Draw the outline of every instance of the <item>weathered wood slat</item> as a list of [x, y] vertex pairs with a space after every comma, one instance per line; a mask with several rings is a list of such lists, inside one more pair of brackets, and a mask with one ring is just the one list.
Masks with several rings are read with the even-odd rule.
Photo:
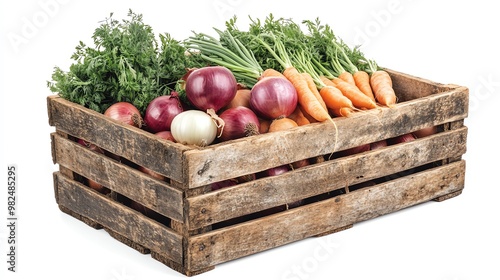
[[332, 230], [389, 213], [451, 193], [459, 191], [464, 188], [465, 166], [465, 160], [454, 163], [370, 187], [365, 188], [326, 200], [293, 209], [263, 218], [224, 228], [189, 238], [187, 267], [192, 270], [197, 270], [295, 241], [327, 231]]
[[398, 103], [416, 99], [434, 94], [441, 92], [448, 91], [460, 86], [455, 85], [447, 85], [431, 81], [423, 78], [417, 77], [390, 69], [385, 69], [390, 75], [392, 80], [393, 86], [398, 98]]
[[458, 130], [445, 132], [413, 141], [376, 150], [361, 154], [330, 161], [314, 166], [307, 167], [283, 174], [278, 177], [269, 177], [198, 196], [188, 198], [188, 225], [192, 229], [215, 223], [221, 221], [281, 205], [351, 185], [378, 178], [440, 160], [444, 158], [459, 156], [466, 152], [467, 126]]
[[84, 139], [102, 148], [127, 159], [139, 165], [144, 166], [165, 176], [174, 180], [183, 182], [183, 164], [182, 152], [190, 148], [189, 147], [162, 139], [153, 134], [129, 125], [125, 125], [119, 122], [106, 117], [102, 114], [66, 100], [57, 96], [50, 96], [47, 98], [48, 106], [49, 124], [73, 136]]
[[55, 161], [59, 164], [85, 177], [95, 181], [110, 189], [119, 193], [161, 214], [173, 219], [183, 221], [183, 192], [168, 185], [167, 183], [159, 181], [141, 172], [105, 156], [90, 150], [70, 140], [66, 139], [55, 133], [51, 135]]
[[58, 185], [59, 205], [64, 207], [76, 213], [92, 220], [117, 233], [122, 235], [135, 242], [151, 250], [160, 252], [178, 263], [182, 263], [183, 254], [182, 253], [182, 236], [170, 229], [155, 221], [150, 219], [136, 211], [129, 208], [75, 181], [69, 179], [60, 174], [56, 175]]
[[467, 116], [468, 92], [463, 88], [457, 88], [452, 90], [401, 103], [394, 108], [383, 108], [355, 114], [351, 117], [335, 119], [338, 130], [329, 122], [312, 124], [274, 133], [270, 133], [231, 142], [231, 145], [224, 143], [207, 147], [203, 149], [186, 151], [186, 163], [187, 185], [192, 188], [231, 178], [253, 173], [303, 159], [322, 155], [411, 132], [426, 127], [462, 119]]

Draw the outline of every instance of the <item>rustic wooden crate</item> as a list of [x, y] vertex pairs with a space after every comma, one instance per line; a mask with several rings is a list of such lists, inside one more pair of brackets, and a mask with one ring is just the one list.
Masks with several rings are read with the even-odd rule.
[[[390, 71], [399, 102], [395, 107], [355, 114], [348, 118], [336, 118], [337, 132], [331, 123], [317, 123], [285, 131], [260, 135], [199, 148], [169, 142], [137, 128], [119, 123], [95, 112], [56, 96], [48, 96], [49, 123], [56, 128], [51, 135], [53, 160], [60, 170], [54, 173], [54, 188], [56, 201], [61, 210], [95, 228], [104, 228], [113, 237], [143, 253], [150, 253], [152, 257], [188, 276], [208, 271], [218, 264], [305, 238], [327, 234], [351, 227], [355, 223], [431, 200], [441, 201], [459, 195], [464, 187], [465, 162], [461, 157], [466, 151], [467, 128], [463, 122], [468, 112], [468, 89], [462, 86], [441, 84], [394, 71]], [[439, 126], [439, 133], [410, 142], [345, 157], [331, 157], [333, 152], [412, 132], [433, 125]], [[277, 176], [263, 178], [212, 192], [207, 186], [211, 183], [254, 173], [307, 158], [319, 160], [308, 166]], [[104, 155], [92, 151], [76, 143], [77, 137], [93, 143], [109, 152]], [[93, 180], [109, 188], [110, 194], [99, 193], [85, 185], [85, 179]], [[136, 166], [144, 166], [165, 176], [166, 180], [160, 181], [138, 170]], [[154, 210], [145, 214], [130, 207], [130, 200]], [[304, 204], [293, 208], [288, 206], [300, 199]]]

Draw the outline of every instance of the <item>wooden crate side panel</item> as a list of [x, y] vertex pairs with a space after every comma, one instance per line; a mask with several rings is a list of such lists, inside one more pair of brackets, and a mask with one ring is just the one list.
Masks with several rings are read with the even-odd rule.
[[183, 159], [182, 154], [184, 150], [189, 149], [187, 146], [170, 142], [158, 137], [153, 134], [132, 126], [123, 124], [106, 117], [102, 114], [66, 100], [57, 96], [50, 96], [47, 98], [49, 114], [49, 123], [58, 129], [71, 135], [88, 141], [106, 150], [123, 157], [137, 164], [148, 168], [176, 181], [183, 182]]
[[183, 221], [183, 194], [181, 190], [176, 189], [141, 172], [105, 156], [90, 150], [70, 140], [66, 139], [55, 133], [51, 134], [54, 154], [53, 156], [57, 163], [77, 173], [127, 197], [163, 215], [176, 220]]
[[460, 87], [456, 85], [446, 85], [411, 75], [389, 69], [385, 69], [390, 75], [392, 80], [393, 86], [398, 98], [398, 102], [403, 102], [423, 97], [442, 92], [447, 91]]
[[468, 92], [461, 87], [450, 91], [398, 104], [394, 109], [383, 108], [355, 114], [351, 117], [334, 119], [336, 123], [338, 130], [330, 123], [320, 123], [303, 126], [285, 131], [270, 133], [238, 140], [225, 144], [210, 146], [201, 150], [186, 151], [187, 185], [192, 188], [223, 180], [257, 172], [303, 159], [323, 155], [361, 145], [407, 133], [426, 127], [462, 119], [467, 116]]
[[172, 230], [117, 202], [75, 181], [69, 179], [60, 174], [56, 174], [57, 179], [59, 200], [59, 205], [64, 207], [78, 214], [88, 218], [141, 245], [151, 250], [159, 252], [167, 256], [176, 262], [182, 263], [182, 236], [176, 233]]
[[309, 237], [392, 212], [454, 192], [460, 191], [464, 187], [465, 167], [465, 161], [460, 161], [423, 172], [352, 192], [326, 200], [290, 210], [266, 217], [192, 237], [188, 239], [187, 268], [195, 270], [214, 265]]
[[236, 186], [198, 196], [188, 198], [188, 225], [192, 229], [263, 210], [334, 190], [392, 174], [450, 157], [458, 157], [466, 152], [467, 127], [463, 127], [457, 130], [440, 133], [425, 138], [364, 153], [326, 162], [318, 165], [303, 168], [277, 176], [264, 178]]

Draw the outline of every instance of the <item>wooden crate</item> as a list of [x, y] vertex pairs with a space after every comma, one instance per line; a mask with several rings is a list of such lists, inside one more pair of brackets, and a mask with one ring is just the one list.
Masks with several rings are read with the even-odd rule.
[[[95, 228], [103, 228], [118, 240], [189, 276], [208, 271], [218, 264], [312, 236], [318, 236], [349, 228], [355, 223], [431, 200], [441, 201], [459, 195], [464, 187], [465, 161], [460, 158], [466, 151], [467, 127], [462, 123], [468, 112], [468, 89], [461, 86], [440, 84], [394, 71], [390, 71], [399, 102], [395, 107], [354, 114], [351, 118], [335, 118], [338, 131], [331, 123], [317, 123], [281, 132], [260, 135], [199, 148], [169, 142], [137, 128], [119, 123], [95, 112], [56, 96], [48, 96], [49, 123], [56, 128], [51, 135], [53, 160], [60, 170], [54, 173], [54, 188], [56, 201], [61, 210]], [[439, 126], [439, 133], [413, 141], [345, 157], [332, 156], [333, 150], [338, 151], [412, 132], [433, 125]], [[207, 187], [212, 183], [254, 173], [307, 158], [316, 160], [310, 165], [278, 176], [262, 178], [215, 191]], [[104, 156], [76, 143], [76, 139], [83, 139], [107, 150]], [[86, 179], [94, 180], [111, 190], [107, 195], [85, 186]], [[164, 182], [138, 171], [136, 166], [144, 166], [165, 176]], [[131, 200], [152, 210], [143, 213], [130, 207]]]

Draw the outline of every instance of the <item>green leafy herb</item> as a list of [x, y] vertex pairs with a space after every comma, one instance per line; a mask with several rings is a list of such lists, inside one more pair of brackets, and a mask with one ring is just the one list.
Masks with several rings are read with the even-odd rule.
[[51, 91], [70, 101], [80, 104], [98, 112], [104, 112], [111, 104], [121, 101], [130, 102], [143, 113], [151, 100], [158, 96], [169, 94], [175, 87], [176, 82], [186, 73], [186, 69], [200, 66], [202, 62], [198, 57], [185, 55], [185, 48], [168, 34], [160, 35], [160, 46], [151, 27], [143, 23], [142, 15], [133, 12], [129, 9], [128, 19], [121, 21], [112, 18], [113, 13], [95, 30], [92, 37], [95, 47], [91, 47], [80, 42], [71, 58], [75, 61], [66, 72], [55, 66], [52, 78], [47, 84]]

